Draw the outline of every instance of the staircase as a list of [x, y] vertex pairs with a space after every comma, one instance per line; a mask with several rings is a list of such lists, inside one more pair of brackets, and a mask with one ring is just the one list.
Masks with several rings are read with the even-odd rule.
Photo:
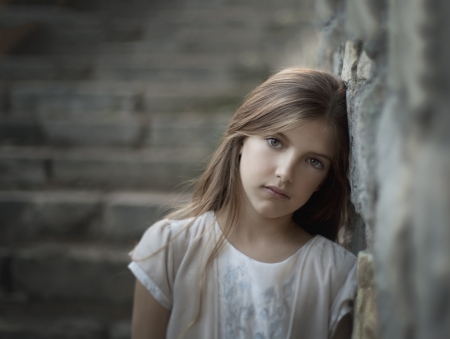
[[0, 147], [0, 338], [129, 338], [130, 322], [134, 279], [127, 269], [128, 254], [145, 230], [175, 204], [188, 200], [189, 190], [179, 193], [183, 183], [200, 174], [232, 114], [247, 93], [280, 66], [280, 55], [287, 44], [297, 37], [299, 31], [311, 29], [312, 6], [310, 2], [255, 0], [146, 0], [2, 0], [0, 6]]

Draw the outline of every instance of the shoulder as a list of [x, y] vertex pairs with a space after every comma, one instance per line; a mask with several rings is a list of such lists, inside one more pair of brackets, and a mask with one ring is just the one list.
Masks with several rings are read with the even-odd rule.
[[320, 266], [325, 270], [333, 271], [338, 275], [346, 276], [352, 269], [356, 264], [356, 256], [351, 252], [346, 249], [340, 245], [322, 236], [318, 235], [319, 236], [315, 236], [313, 249], [315, 258]]
[[341, 261], [352, 262], [356, 261], [356, 256], [351, 252], [342, 246], [331, 240], [319, 235], [315, 235], [316, 240], [315, 247], [319, 253], [324, 256], [331, 256]]
[[179, 220], [163, 219], [155, 223], [146, 230], [139, 243], [138, 247], [147, 246], [153, 247], [153, 249], [157, 249], [167, 244], [171, 244], [171, 246], [183, 246], [184, 244], [188, 244], [203, 235], [210, 225], [213, 225], [215, 218], [213, 212], [208, 212], [198, 217]]

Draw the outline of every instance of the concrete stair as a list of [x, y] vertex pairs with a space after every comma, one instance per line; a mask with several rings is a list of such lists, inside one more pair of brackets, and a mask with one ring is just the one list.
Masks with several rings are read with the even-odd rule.
[[138, 241], [146, 229], [173, 208], [189, 199], [189, 193], [180, 194], [161, 192], [115, 192], [109, 193], [91, 190], [83, 191], [66, 190], [62, 191], [41, 192], [17, 191], [0, 192], [0, 216], [4, 223], [0, 233], [0, 246], [15, 245], [19, 246], [24, 243], [34, 243], [42, 241], [59, 241], [66, 242], [72, 239], [82, 240], [88, 243], [113, 243], [133, 245]]
[[144, 147], [204, 147], [212, 149], [223, 131], [229, 118], [229, 114], [217, 114], [213, 117], [201, 113], [169, 114], [158, 113], [150, 116], [138, 113], [123, 117], [79, 117], [75, 117], [71, 120], [59, 120], [36, 116], [29, 118], [25, 116], [0, 118], [0, 141], [3, 145], [16, 146], [31, 146], [74, 147], [128, 147], [134, 149], [140, 149]]
[[86, 189], [90, 188], [108, 190], [128, 189], [143, 190], [153, 189], [158, 190], [169, 190], [174, 189], [182, 183], [198, 175], [205, 164], [208, 157], [208, 150], [196, 148], [190, 149], [160, 148], [137, 150], [130, 150], [91, 148], [79, 148], [68, 150], [50, 148], [4, 147], [0, 152], [0, 188], [5, 190], [17, 188], [34, 190], [39, 189], [53, 189], [61, 187], [76, 189], [82, 188]]
[[68, 337], [63, 331], [73, 331], [70, 337], [79, 338], [129, 338], [131, 306], [134, 279], [126, 268], [129, 261], [128, 253], [135, 245], [146, 228], [174, 206], [187, 200], [187, 195], [176, 196], [165, 193], [109, 193], [88, 191], [82, 192], [69, 191], [45, 192], [14, 191], [0, 193], [0, 217], [6, 227], [0, 229], [0, 269], [2, 273], [0, 288], [0, 333], [2, 338], [41, 338]]
[[214, 85], [207, 82], [193, 86], [192, 82], [187, 79], [183, 82], [159, 83], [148, 83], [128, 81], [101, 81], [91, 82], [87, 81], [79, 82], [69, 81], [59, 82], [23, 81], [10, 85], [6, 92], [8, 99], [9, 112], [4, 116], [24, 116], [31, 117], [36, 114], [54, 117], [59, 120], [70, 119], [74, 116], [99, 116], [103, 118], [125, 117], [135, 111], [145, 111], [150, 117], [152, 113], [167, 112], [186, 112], [212, 110], [227, 108], [235, 108], [242, 100], [244, 96], [241, 92], [242, 85], [234, 89], [229, 84], [221, 82]]
[[127, 271], [128, 255], [148, 227], [175, 207], [189, 199], [190, 191], [183, 184], [201, 173], [233, 113], [247, 93], [278, 67], [277, 54], [301, 26], [309, 29], [312, 10], [310, 1], [229, 0], [217, 1], [195, 0], [146, 1], [142, 0], [6, 0], [0, 12], [0, 29], [13, 29], [32, 24], [34, 28], [28, 37], [18, 42], [8, 55], [0, 56], [0, 338], [40, 338], [127, 339], [129, 335], [134, 277]]

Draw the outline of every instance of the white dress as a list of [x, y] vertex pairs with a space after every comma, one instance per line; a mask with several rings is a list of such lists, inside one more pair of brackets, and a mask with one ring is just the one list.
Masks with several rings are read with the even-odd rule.
[[[279, 338], [324, 339], [330, 337], [342, 317], [351, 311], [356, 287], [356, 259], [353, 254], [335, 243], [321, 236], [315, 236], [290, 257], [280, 263], [262, 263], [247, 257], [227, 242], [217, 258], [206, 272], [201, 315], [198, 322], [186, 332], [183, 339], [272, 339]], [[199, 305], [201, 276], [212, 245], [221, 233], [213, 212], [207, 212], [192, 223], [188, 228], [184, 228], [188, 221], [161, 220], [148, 229], [132, 253], [133, 260], [129, 267], [138, 280], [143, 284], [160, 304], [171, 311], [167, 332], [167, 339], [177, 339], [196, 316]]]

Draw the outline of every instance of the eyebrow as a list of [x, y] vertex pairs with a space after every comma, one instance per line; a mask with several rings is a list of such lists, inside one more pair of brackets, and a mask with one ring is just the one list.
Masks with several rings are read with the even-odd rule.
[[[331, 162], [332, 162], [332, 160], [330, 156], [326, 154], [314, 152], [309, 152], [313, 155], [325, 158], [326, 159]], [[286, 135], [281, 132], [277, 132], [279, 133], [275, 133], [274, 136], [279, 137], [285, 140], [289, 140], [286, 136]]]

